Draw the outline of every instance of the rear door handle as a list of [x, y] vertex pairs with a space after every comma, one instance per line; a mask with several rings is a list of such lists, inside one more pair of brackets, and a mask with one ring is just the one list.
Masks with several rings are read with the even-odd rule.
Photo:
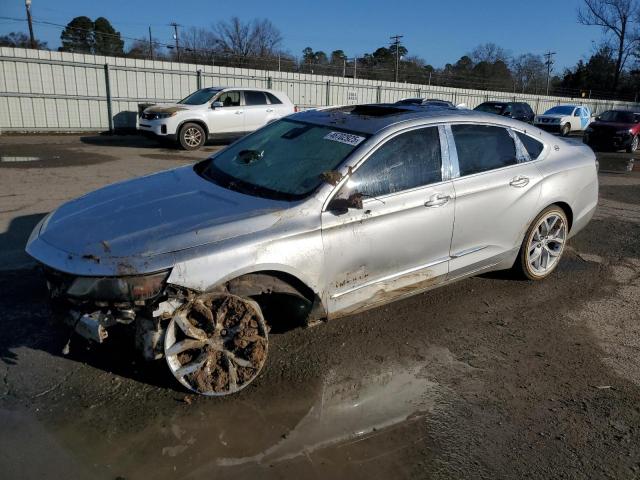
[[437, 194], [433, 194], [428, 201], [426, 201], [424, 205], [427, 207], [439, 207], [444, 205], [450, 201], [451, 197], [447, 195]]
[[270, 108], [266, 110], [266, 111], [270, 113], [274, 111], [274, 109]]
[[519, 188], [525, 187], [529, 182], [530, 181], [528, 177], [522, 176], [516, 176], [511, 180], [509, 184], [514, 187]]
[[234, 114], [239, 115], [243, 113], [244, 112], [240, 110], [234, 112], [236, 113]]

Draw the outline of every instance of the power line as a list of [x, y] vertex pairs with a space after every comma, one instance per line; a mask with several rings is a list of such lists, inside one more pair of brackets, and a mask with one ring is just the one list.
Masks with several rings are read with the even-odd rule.
[[395, 72], [395, 82], [398, 82], [399, 66], [399, 53], [400, 39], [403, 38], [403, 35], [395, 35], [390, 37], [391, 40], [394, 40], [395, 50], [396, 55]]
[[553, 58], [553, 56], [557, 53], [549, 51], [544, 54], [545, 59], [545, 63], [547, 67], [546, 93], [547, 97], [549, 94], [550, 79], [551, 67], [554, 63]]
[[175, 45], [177, 56], [177, 61], [180, 62], [180, 54], [179, 45], [178, 32], [178, 28], [180, 25], [175, 22], [173, 22], [168, 25], [173, 26], [174, 30], [174, 35]]

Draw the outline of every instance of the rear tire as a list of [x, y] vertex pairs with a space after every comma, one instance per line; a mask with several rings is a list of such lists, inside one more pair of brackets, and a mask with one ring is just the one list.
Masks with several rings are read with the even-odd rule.
[[186, 150], [196, 150], [202, 147], [206, 140], [206, 135], [204, 129], [196, 123], [186, 123], [181, 127], [178, 137], [179, 142], [181, 147]]
[[524, 238], [515, 264], [513, 268], [514, 272], [518, 277], [530, 280], [541, 280], [547, 277], [555, 270], [561, 259], [568, 236], [568, 220], [563, 210], [558, 205], [551, 205], [542, 211], [532, 222]]
[[633, 135], [635, 136], [632, 139], [631, 144], [626, 148], [626, 152], [629, 153], [633, 153], [638, 149], [639, 143], [639, 139], [637, 135]]
[[569, 135], [571, 131], [571, 127], [570, 123], [565, 123], [562, 127], [560, 132], [561, 136], [565, 137]]

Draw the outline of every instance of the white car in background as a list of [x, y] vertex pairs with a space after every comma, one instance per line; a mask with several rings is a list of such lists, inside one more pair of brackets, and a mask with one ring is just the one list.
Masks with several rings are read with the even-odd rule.
[[567, 136], [572, 132], [583, 132], [592, 121], [592, 115], [589, 107], [578, 105], [560, 105], [547, 110], [544, 114], [535, 116], [534, 125], [537, 127], [550, 132], [559, 133], [563, 136]]
[[138, 129], [143, 132], [176, 141], [186, 150], [195, 150], [203, 146], [207, 139], [224, 139], [240, 137], [284, 116], [294, 113], [297, 109], [284, 93], [271, 90], [255, 88], [237, 88], [211, 87], [198, 90], [176, 103], [154, 105], [145, 109], [140, 115]]

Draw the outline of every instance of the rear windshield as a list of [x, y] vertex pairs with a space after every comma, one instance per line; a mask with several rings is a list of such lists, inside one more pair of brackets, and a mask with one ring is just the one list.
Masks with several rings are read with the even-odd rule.
[[546, 111], [544, 114], [546, 114], [571, 115], [576, 107], [568, 106], [556, 106]]
[[498, 114], [502, 114], [507, 104], [499, 103], [483, 103], [475, 108], [476, 111]]
[[262, 197], [290, 200], [300, 199], [308, 195], [322, 183], [321, 174], [335, 169], [361, 144], [368, 138], [367, 134], [336, 129], [336, 128], [285, 119], [273, 123], [245, 137], [204, 162], [198, 167], [201, 175], [227, 188]]
[[200, 105], [204, 104], [213, 98], [220, 90], [206, 89], [202, 89], [204, 90], [199, 90], [191, 94], [178, 102], [179, 104], [196, 105]]

